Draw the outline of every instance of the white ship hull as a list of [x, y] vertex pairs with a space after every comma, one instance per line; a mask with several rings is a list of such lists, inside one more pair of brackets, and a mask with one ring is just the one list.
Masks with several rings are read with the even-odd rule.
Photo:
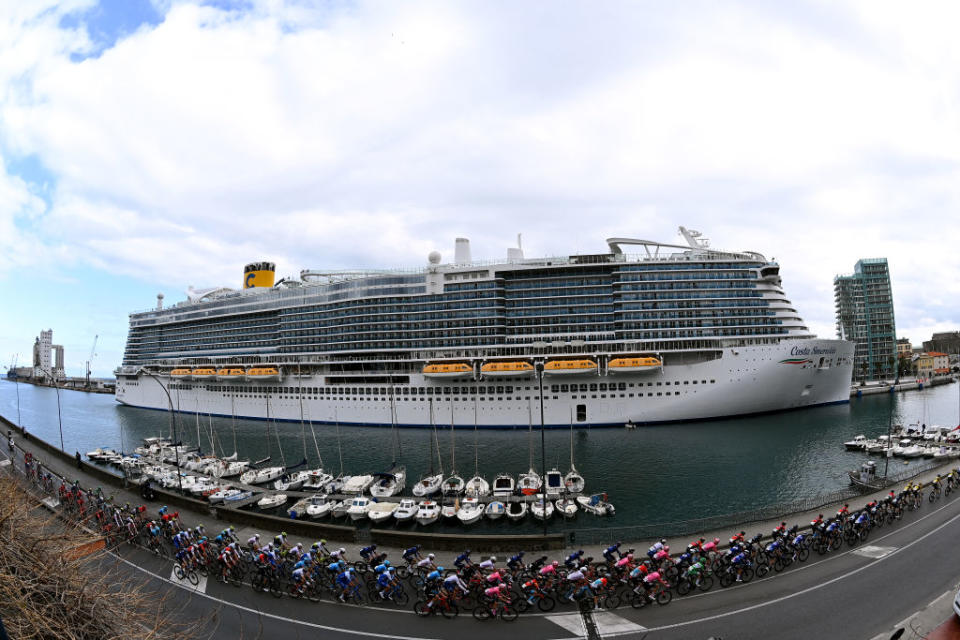
[[[657, 371], [632, 374], [563, 376], [561, 380], [545, 376], [543, 383], [545, 426], [568, 429], [572, 411], [576, 427], [622, 426], [628, 419], [637, 425], [702, 420], [849, 402], [854, 344], [843, 340], [787, 339], [775, 345], [724, 348], [718, 358], [684, 365], [682, 354], [664, 353], [664, 366]], [[367, 387], [387, 391], [382, 385], [327, 385], [323, 375], [285, 379], [269, 385], [223, 382], [177, 384], [175, 405], [215, 415], [297, 422], [307, 413], [314, 422], [380, 426], [391, 426], [394, 415], [398, 427], [430, 427], [430, 406], [445, 424], [451, 420], [461, 428], [473, 428], [475, 407], [479, 428], [527, 428], [531, 402], [539, 411], [540, 387], [536, 378], [522, 380], [436, 381], [412, 372], [409, 384], [393, 385], [394, 396], [342, 392], [346, 387], [362, 391]], [[118, 377], [116, 400], [132, 407], [167, 410], [168, 400], [164, 389], [172, 380], [142, 375]], [[297, 392], [300, 388], [317, 391], [304, 392], [303, 409]], [[438, 391], [433, 395], [415, 393], [424, 387]], [[263, 388], [278, 390], [269, 393], [269, 416]], [[460, 390], [442, 394], [443, 387]]]

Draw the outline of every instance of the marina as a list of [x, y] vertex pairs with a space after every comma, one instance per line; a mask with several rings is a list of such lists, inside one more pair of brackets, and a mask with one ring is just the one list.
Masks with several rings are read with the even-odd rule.
[[[942, 385], [922, 392], [868, 396], [842, 405], [737, 419], [633, 429], [576, 430], [572, 436], [576, 470], [587, 480], [585, 495], [606, 491], [617, 512], [613, 518], [589, 516], [580, 511], [573, 518], [562, 518], [556, 509], [548, 525], [550, 529], [639, 525], [740, 512], [838, 491], [850, 485], [846, 470], [859, 468], [866, 454], [847, 450], [840, 444], [861, 435], [870, 440], [886, 435], [890, 422], [907, 425], [924, 420], [929, 424], [952, 425], [958, 421], [957, 385]], [[415, 515], [418, 498], [411, 498], [411, 478], [418, 479], [430, 471], [430, 451], [437, 466], [436, 444], [430, 430], [397, 430], [395, 442], [388, 431], [341, 426], [339, 449], [336, 426], [315, 425], [318, 446], [314, 447], [308, 425], [306, 451], [299, 425], [281, 425], [278, 436], [270, 429], [270, 451], [277, 456], [277, 436], [288, 459], [309, 461], [303, 469], [323, 468], [334, 480], [340, 474], [341, 460], [344, 475], [381, 473], [397, 463], [405, 468], [407, 489], [385, 501], [402, 504], [410, 499]], [[530, 468], [528, 436], [504, 431], [458, 431], [455, 444], [458, 467], [469, 461], [464, 474], [483, 476], [492, 490], [483, 517], [469, 527], [478, 533], [522, 532], [542, 530], [542, 523], [526, 513], [521, 521], [506, 517], [518, 476]], [[92, 452], [99, 448], [132, 452], [145, 438], [168, 435], [170, 425], [169, 414], [120, 406], [107, 396], [60, 391], [66, 451]], [[239, 453], [244, 459], [261, 460], [268, 454], [263, 422], [201, 416], [200, 425], [212, 425], [219, 453], [232, 454], [234, 425]], [[60, 442], [56, 392], [50, 388], [20, 385], [21, 418], [29, 431], [51, 442]], [[542, 465], [539, 432], [534, 424], [534, 467], [548, 471], [555, 467], [566, 474], [570, 464], [571, 435], [569, 430], [546, 430]], [[17, 413], [15, 383], [0, 381], [0, 413], [15, 420]], [[175, 425], [187, 444], [196, 441], [196, 416], [178, 415]], [[450, 428], [436, 429], [446, 470], [450, 460]], [[464, 530], [459, 518], [438, 520], [430, 529], [440, 533]], [[311, 492], [303, 488], [288, 492], [287, 509]], [[902, 470], [906, 464], [922, 464], [923, 459], [894, 458], [891, 464]], [[503, 497], [497, 493], [498, 483], [514, 486]], [[210, 440], [202, 433], [205, 453]]]

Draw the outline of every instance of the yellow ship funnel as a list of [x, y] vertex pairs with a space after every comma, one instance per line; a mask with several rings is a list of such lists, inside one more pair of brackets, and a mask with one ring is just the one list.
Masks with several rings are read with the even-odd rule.
[[246, 265], [244, 269], [244, 275], [243, 288], [263, 287], [268, 288], [274, 286], [275, 276], [275, 264], [271, 262], [259, 262]]

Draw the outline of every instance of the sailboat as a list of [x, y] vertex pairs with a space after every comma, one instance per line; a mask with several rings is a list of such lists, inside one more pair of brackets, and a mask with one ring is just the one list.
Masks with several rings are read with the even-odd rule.
[[[391, 389], [390, 401], [391, 413], [391, 431], [393, 436], [392, 453], [393, 464], [387, 472], [375, 474], [375, 480], [370, 489], [371, 495], [376, 498], [385, 498], [397, 495], [404, 489], [406, 480], [406, 471], [404, 466], [398, 464], [399, 438], [396, 425], [395, 399]], [[371, 520], [380, 521], [387, 519], [392, 512], [383, 517], [374, 516], [372, 511], [370, 515]]]
[[573, 431], [573, 416], [571, 407], [570, 418], [570, 471], [564, 477], [564, 485], [565, 489], [568, 494], [577, 494], [582, 493], [585, 485], [584, 478], [580, 475], [576, 469], [574, 462]]
[[[414, 496], [421, 497], [433, 495], [439, 491], [443, 479], [442, 468], [439, 474], [434, 474], [433, 457], [433, 447], [431, 442], [429, 447], [430, 463], [430, 472], [421, 478], [413, 488], [412, 492]], [[432, 437], [436, 438], [436, 430], [433, 419], [433, 402], [431, 397], [430, 402], [430, 421], [433, 428]], [[437, 445], [439, 459], [439, 442]]]
[[542, 494], [538, 494], [537, 500], [530, 505], [530, 510], [534, 517], [539, 520], [544, 520], [548, 519], [553, 515], [554, 509], [553, 503]]
[[[528, 404], [528, 411], [530, 419], [529, 430], [529, 460], [530, 466], [529, 470], [518, 478], [518, 485], [520, 492], [524, 495], [533, 495], [539, 491], [541, 486], [541, 479], [539, 474], [535, 471], [533, 463], [532, 417], [532, 405]], [[510, 516], [510, 512], [508, 508], [508, 517]]]
[[248, 470], [250, 463], [249, 461], [238, 461], [238, 455], [234, 403], [234, 397], [231, 393], [231, 422], [233, 435], [234, 453], [230, 456], [222, 458], [219, 464], [214, 465], [210, 471], [210, 474], [217, 478], [228, 478], [237, 476]]
[[[332, 475], [326, 472], [323, 468], [323, 461], [319, 449], [312, 419], [308, 420], [314, 445], [319, 467], [302, 472], [305, 476], [302, 487], [308, 490], [320, 490], [328, 483], [333, 480]], [[304, 416], [304, 411], [302, 387], [301, 385], [298, 392], [300, 408], [301, 426], [303, 430]], [[302, 380], [302, 376], [299, 375], [299, 366], [298, 368], [298, 380]], [[304, 459], [306, 456], [304, 444]], [[298, 384], [302, 385], [302, 381]]]
[[[451, 422], [451, 475], [444, 480], [442, 484], [442, 492], [444, 496], [458, 496], [464, 491], [464, 479], [457, 474], [455, 466], [455, 431], [452, 399], [450, 404]], [[445, 508], [444, 516], [451, 517], [456, 514], [456, 507], [451, 514]]]
[[475, 432], [475, 474], [465, 483], [465, 495], [477, 498], [484, 497], [490, 493], [490, 486], [487, 480], [479, 474], [478, 461], [478, 437], [477, 414], [477, 395], [474, 396]]
[[[285, 461], [283, 466], [273, 466], [256, 469], [251, 469], [243, 473], [240, 478], [241, 483], [254, 485], [263, 484], [280, 478], [285, 473]], [[267, 430], [268, 456], [260, 463], [270, 461], [269, 448], [269, 395], [267, 398], [267, 410], [268, 426]], [[283, 460], [282, 446], [280, 449], [281, 459]], [[279, 435], [277, 434], [278, 447], [280, 447]], [[274, 424], [275, 433], [276, 428]]]

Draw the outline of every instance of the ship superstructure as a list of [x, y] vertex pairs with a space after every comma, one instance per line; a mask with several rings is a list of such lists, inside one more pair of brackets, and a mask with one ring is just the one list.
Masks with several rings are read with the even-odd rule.
[[[132, 314], [123, 365], [117, 370], [117, 401], [134, 406], [243, 417], [367, 425], [429, 426], [432, 420], [446, 425], [512, 428], [540, 422], [540, 385], [543, 389], [544, 422], [553, 427], [637, 424], [705, 419], [849, 401], [853, 343], [815, 338], [782, 290], [779, 265], [755, 252], [715, 251], [694, 231], [680, 227], [686, 245], [611, 237], [607, 253], [527, 259], [519, 248], [509, 249], [506, 261], [473, 262], [467, 239], [457, 238], [454, 262], [443, 264], [439, 253], [431, 252], [426, 268], [406, 271], [302, 271], [299, 278], [274, 284], [272, 263], [247, 265], [243, 289], [190, 290], [184, 303]], [[623, 247], [640, 247], [641, 254], [625, 254]]]

